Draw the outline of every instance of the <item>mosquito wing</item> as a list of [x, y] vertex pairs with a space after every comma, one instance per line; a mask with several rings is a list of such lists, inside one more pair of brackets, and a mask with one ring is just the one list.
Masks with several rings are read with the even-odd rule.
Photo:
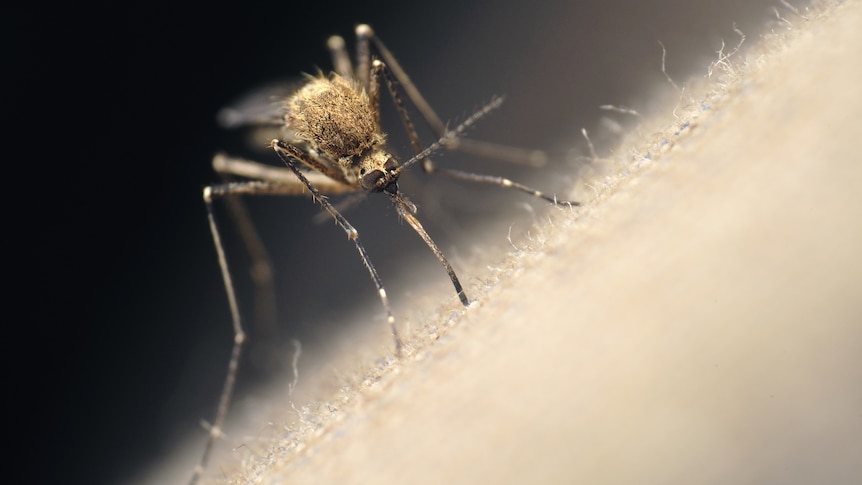
[[247, 93], [228, 106], [221, 109], [217, 114], [217, 119], [222, 128], [233, 129], [248, 126], [280, 126], [284, 124], [284, 109], [283, 104], [286, 99], [293, 94], [303, 85], [303, 81], [289, 81], [287, 82], [276, 82], [264, 85]]

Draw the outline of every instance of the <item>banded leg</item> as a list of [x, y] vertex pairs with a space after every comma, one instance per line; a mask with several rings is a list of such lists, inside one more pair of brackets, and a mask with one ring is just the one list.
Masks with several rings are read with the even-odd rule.
[[[251, 261], [249, 273], [254, 287], [254, 336], [251, 352], [258, 354], [264, 352], [266, 362], [272, 362], [276, 357], [277, 348], [274, 343], [278, 341], [278, 313], [274, 285], [272, 260], [253, 223], [244, 202], [238, 197], [229, 196], [224, 198], [232, 220]], [[213, 167], [221, 177], [224, 184], [232, 181], [232, 175], [223, 169], [224, 155], [219, 154], [214, 157]]]
[[379, 276], [359, 238], [358, 232], [341, 214], [315, 186], [311, 184], [304, 174], [298, 167], [294, 159], [308, 163], [305, 159], [310, 157], [306, 153], [296, 147], [279, 140], [272, 140], [271, 147], [308, 190], [316, 201], [334, 218], [337, 223], [345, 232], [348, 238], [353, 241], [367, 270], [378, 292], [379, 297], [386, 313], [396, 348], [396, 357], [400, 358], [402, 354], [402, 343], [396, 327], [394, 318], [385, 289]]
[[[567, 201], [546, 195], [540, 191], [503, 177], [478, 174], [452, 169], [438, 169], [428, 157], [419, 157], [424, 171], [429, 174], [442, 174], [456, 179], [478, 183], [495, 185], [505, 188], [515, 189], [545, 200], [557, 205], [579, 206], [578, 202]], [[386, 82], [387, 88], [395, 104], [412, 146], [418, 156], [421, 152], [421, 148], [418, 135], [392, 79], [391, 79], [389, 66], [381, 61], [375, 60], [373, 64], [372, 75], [372, 85], [381, 74]], [[466, 140], [460, 137], [449, 137], [444, 145], [449, 148]], [[483, 116], [491, 108], [496, 107], [502, 101], [494, 99], [494, 102], [472, 116]], [[449, 133], [445, 131], [441, 137]]]
[[432, 171], [429, 173], [438, 173], [455, 179], [478, 183], [494, 185], [509, 189], [514, 189], [531, 195], [535, 197], [543, 199], [556, 205], [576, 206], [580, 206], [580, 202], [574, 201], [560, 200], [553, 196], [549, 196], [538, 190], [503, 177], [479, 174], [452, 169], [444, 168], [437, 168], [432, 166]]
[[[356, 27], [356, 33], [359, 46], [367, 42], [367, 38], [371, 40], [375, 47], [410, 99], [437, 137], [442, 137], [446, 130], [446, 125], [435, 112], [383, 42], [376, 36], [370, 26], [364, 24]], [[494, 143], [464, 138], [460, 138], [447, 146], [449, 149], [456, 150], [482, 157], [518, 164], [527, 164], [531, 166], [541, 166], [547, 163], [547, 155], [542, 150], [532, 150], [506, 146]]]
[[453, 268], [428, 234], [415, 216], [415, 206], [401, 194], [392, 195], [393, 202], [400, 217], [407, 221], [418, 235], [419, 235], [441, 263], [447, 272], [460, 300], [466, 308], [470, 303]]
[[190, 485], [195, 485], [204, 473], [216, 441], [222, 436], [222, 430], [231, 403], [243, 348], [246, 336], [240, 313], [230, 270], [221, 239], [221, 234], [213, 211], [213, 200], [218, 197], [227, 197], [239, 195], [295, 195], [305, 190], [305, 186], [299, 189], [299, 182], [295, 178], [289, 182], [283, 181], [274, 182], [260, 181], [234, 182], [205, 187], [203, 196], [207, 211], [209, 224], [221, 271], [231, 313], [234, 332], [234, 342], [223, 387], [219, 399], [215, 418], [208, 427], [209, 431], [203, 454], [189, 482]]
[[206, 187], [202, 193], [207, 210], [209, 224], [220, 267], [232, 317], [234, 336], [234, 342], [223, 387], [219, 399], [215, 418], [209, 426], [209, 431], [203, 454], [188, 484], [194, 485], [203, 474], [216, 441], [222, 436], [221, 430], [224, 424], [229, 408], [235, 385], [236, 377], [243, 347], [246, 337], [243, 327], [230, 272], [212, 206], [213, 187]]

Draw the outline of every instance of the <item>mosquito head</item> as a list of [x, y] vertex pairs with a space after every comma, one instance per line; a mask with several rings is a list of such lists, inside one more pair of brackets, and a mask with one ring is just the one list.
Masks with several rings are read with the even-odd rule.
[[399, 175], [397, 160], [390, 154], [383, 150], [376, 150], [366, 156], [361, 158], [359, 165], [359, 180], [362, 187], [366, 190], [372, 192], [386, 192], [390, 194], [394, 194], [398, 192], [397, 182]]

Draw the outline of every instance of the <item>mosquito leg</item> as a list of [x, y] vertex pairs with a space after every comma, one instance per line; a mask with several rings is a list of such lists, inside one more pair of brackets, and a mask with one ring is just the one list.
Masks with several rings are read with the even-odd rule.
[[[375, 60], [372, 66], [372, 81], [378, 78], [382, 75], [385, 79], [387, 88], [394, 102], [399, 115], [407, 133], [415, 153], [418, 154], [422, 150], [418, 136], [415, 127], [410, 119], [406, 108], [401, 97], [398, 93], [388, 67], [383, 61]], [[454, 139], [449, 143], [454, 143], [456, 139]], [[441, 132], [438, 136], [442, 136]]]
[[385, 289], [379, 276], [359, 238], [358, 232], [341, 214], [315, 186], [311, 184], [297, 165], [294, 159], [302, 161], [309, 156], [298, 148], [278, 140], [272, 140], [271, 146], [286, 165], [294, 172], [296, 176], [307, 188], [315, 200], [335, 219], [337, 223], [345, 232], [348, 238], [353, 241], [359, 253], [363, 263], [368, 271], [375, 286], [382, 304], [387, 315], [387, 319], [395, 342], [396, 350], [396, 357], [400, 358], [402, 354], [402, 343], [395, 324], [395, 319], [392, 312]]
[[203, 196], [207, 210], [210, 228], [219, 263], [232, 317], [234, 334], [234, 342], [222, 391], [219, 400], [215, 418], [209, 426], [209, 432], [202, 457], [199, 463], [195, 468], [189, 483], [193, 485], [198, 481], [203, 474], [210, 457], [216, 440], [222, 436], [221, 430], [225, 421], [233, 393], [243, 345], [246, 335], [243, 328], [230, 272], [227, 262], [219, 231], [212, 208], [212, 187], [205, 187]]
[[[395, 104], [403, 125], [407, 133], [415, 153], [418, 155], [422, 150], [416, 129], [409, 117], [407, 110], [396, 88], [386, 64], [379, 60], [375, 60], [372, 69], [372, 79], [382, 75], [385, 79], [388, 91]], [[428, 157], [421, 158], [421, 162], [423, 169], [426, 173], [432, 173], [434, 170], [433, 162]], [[458, 138], [452, 138], [447, 146], [458, 142]]]
[[356, 28], [358, 38], [362, 31], [362, 37], [369, 39], [374, 43], [374, 46], [400, 83], [410, 99], [421, 113], [429, 125], [438, 137], [442, 135], [445, 131], [445, 125], [424, 98], [397, 61], [394, 56], [382, 42], [374, 33], [370, 26], [362, 24]]
[[331, 53], [333, 66], [334, 71], [339, 75], [347, 79], [353, 79], [354, 77], [353, 70], [349, 56], [347, 53], [344, 40], [341, 36], [333, 35], [327, 41], [327, 46]]
[[[351, 209], [367, 198], [369, 193], [365, 191], [357, 192], [345, 198], [335, 205], [336, 209], [343, 214]], [[316, 224], [327, 222], [331, 219], [330, 215], [324, 211], [321, 211], [313, 216], [313, 222]]]
[[[216, 172], [245, 178], [270, 183], [265, 192], [256, 192], [260, 194], [299, 195], [308, 194], [306, 186], [299, 181], [291, 170], [285, 167], [279, 167], [267, 165], [222, 154], [217, 154], [213, 160], [213, 167]], [[355, 192], [359, 190], [354, 186], [347, 184], [342, 175], [332, 169], [324, 167], [326, 172], [309, 171], [305, 173], [306, 178], [324, 194], [338, 194]], [[308, 167], [318, 171], [318, 165]]]
[[375, 116], [375, 125], [380, 132], [380, 79], [381, 73], [385, 70], [385, 66], [379, 60], [375, 60], [372, 64], [370, 73], [370, 77], [367, 89], [369, 97], [369, 103], [371, 110]]
[[[426, 157], [419, 158], [425, 172], [431, 174], [437, 173], [446, 175], [453, 178], [479, 183], [491, 184], [522, 191], [558, 205], [580, 205], [576, 202], [559, 201], [554, 197], [548, 196], [537, 190], [502, 177], [482, 175], [451, 169], [437, 169], [432, 161]], [[386, 82], [387, 87], [395, 103], [398, 113], [410, 139], [412, 147], [418, 156], [421, 152], [421, 148], [415, 128], [389, 74], [389, 67], [381, 61], [375, 60], [373, 65], [372, 74], [374, 78], [382, 74]], [[450, 137], [443, 146], [450, 148], [466, 141], [473, 141], [458, 137]], [[498, 106], [501, 101], [497, 99], [493, 104], [487, 106], [482, 110], [473, 115], [483, 116], [492, 107]], [[495, 149], [501, 151], [501, 156], [511, 148], [493, 144], [487, 144]]]
[[[252, 353], [259, 353], [262, 349], [268, 362], [275, 357], [276, 347], [275, 343], [278, 339], [278, 313], [273, 278], [273, 268], [270, 256], [250, 218], [246, 206], [240, 198], [235, 196], [227, 196], [225, 200], [231, 217], [251, 261], [250, 274], [254, 287], [254, 332], [255, 337], [252, 344]], [[229, 182], [224, 174], [225, 183]]]
[[533, 167], [541, 167], [548, 163], [548, 155], [542, 150], [527, 149], [467, 138], [460, 138], [451, 143], [447, 148], [480, 157], [495, 160], [516, 164], [526, 164]]
[[580, 206], [580, 203], [575, 201], [560, 200], [553, 196], [547, 195], [540, 191], [516, 182], [504, 177], [478, 174], [445, 168], [434, 168], [431, 173], [438, 173], [453, 178], [470, 182], [494, 185], [509, 189], [514, 189], [531, 195], [535, 197], [543, 199], [556, 205], [576, 206]]
[[[442, 136], [446, 128], [445, 124], [425, 99], [391, 52], [368, 25], [359, 25], [357, 29], [357, 35], [361, 30], [366, 37], [371, 39], [375, 47], [404, 90], [410, 100], [414, 104], [437, 137]], [[546, 153], [540, 150], [532, 150], [502, 145], [494, 143], [464, 138], [460, 138], [447, 146], [447, 148], [460, 151], [474, 155], [506, 162], [536, 166], [541, 166], [548, 162]]]
[[368, 25], [361, 24], [356, 27], [355, 31], [357, 39], [356, 51], [357, 63], [356, 74], [355, 78], [359, 81], [360, 85], [367, 90], [369, 89], [370, 58], [369, 39], [373, 37], [373, 32]]
[[391, 197], [399, 215], [411, 225], [415, 232], [419, 235], [441, 263], [447, 272], [460, 300], [466, 308], [470, 303], [454, 270], [440, 250], [422, 226], [414, 214], [415, 210], [415, 206], [401, 194], [396, 194]]
[[399, 173], [416, 163], [427, 159], [430, 154], [450, 144], [468, 128], [491, 111], [499, 107], [502, 102], [502, 98], [492, 98], [492, 100], [458, 125], [454, 130], [447, 130], [439, 139], [416, 154], [416, 155], [399, 166], [392, 171], [395, 174]]
[[189, 483], [195, 484], [203, 474], [216, 440], [220, 437], [231, 401], [243, 346], [246, 336], [240, 315], [230, 270], [226, 259], [219, 228], [214, 215], [212, 200], [219, 197], [229, 198], [238, 195], [294, 195], [298, 193], [295, 180], [293, 185], [280, 182], [248, 181], [246, 182], [234, 182], [206, 187], [203, 193], [211, 231], [219, 262], [232, 316], [234, 332], [234, 343], [222, 392], [220, 396], [215, 419], [209, 427], [209, 434], [203, 455]]
[[[294, 195], [298, 193], [297, 180], [290, 184], [282, 182], [249, 181], [228, 183], [206, 187], [203, 193], [210, 227], [219, 262], [232, 316], [234, 332], [234, 343], [222, 391], [219, 400], [215, 418], [209, 426], [209, 433], [203, 454], [189, 482], [190, 485], [195, 485], [204, 473], [216, 441], [222, 436], [222, 430], [232, 399], [243, 346], [246, 336], [242, 323], [231, 275], [220, 236], [220, 231], [214, 215], [212, 200], [218, 197], [228, 197], [238, 195]], [[361, 248], [360, 252], [375, 281], [384, 304], [396, 343], [396, 355], [401, 356], [401, 342], [394, 326], [394, 318], [388, 304], [385, 292], [379, 282], [379, 278], [365, 255], [364, 250], [356, 239], [357, 246]], [[311, 192], [316, 199], [325, 201], [325, 196], [315, 189]], [[299, 176], [307, 189], [313, 188], [300, 172]]]

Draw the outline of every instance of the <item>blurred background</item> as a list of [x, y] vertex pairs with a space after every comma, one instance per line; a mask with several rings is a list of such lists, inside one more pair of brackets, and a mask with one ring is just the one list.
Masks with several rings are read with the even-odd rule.
[[[661, 41], [667, 49], [667, 72], [680, 84], [692, 75], [702, 75], [724, 39], [731, 46], [738, 42], [733, 23], [753, 42], [774, 16], [775, 0], [683, 1], [608, 0], [527, 2], [476, 0], [432, 2], [254, 2], [195, 8], [149, 2], [128, 5], [124, 11], [95, 7], [70, 12], [22, 10], [15, 15], [13, 61], [21, 65], [14, 87], [28, 96], [12, 96], [13, 114], [42, 150], [37, 157], [44, 173], [24, 168], [31, 180], [45, 179], [45, 196], [36, 203], [40, 218], [30, 223], [37, 237], [37, 298], [23, 328], [35, 334], [23, 341], [39, 348], [36, 358], [49, 367], [30, 395], [45, 406], [36, 434], [49, 441], [48, 452], [59, 461], [44, 474], [45, 483], [124, 483], [171, 451], [179, 438], [195, 432], [204, 440], [198, 421], [212, 418], [232, 340], [230, 316], [201, 197], [201, 188], [219, 180], [211, 168], [211, 157], [220, 150], [276, 164], [272, 153], [250, 151], [241, 133], [226, 132], [216, 124], [216, 112], [249, 91], [270, 82], [296, 81], [300, 74], [330, 69], [326, 37], [340, 33], [352, 49], [355, 24], [370, 23], [443, 120], [461, 120], [496, 94], [507, 96], [502, 107], [484, 119], [472, 134], [477, 138], [550, 151], [553, 160], [540, 171], [445, 153], [437, 162], [529, 181], [552, 193], [576, 185], [579, 156], [589, 154], [579, 130], [587, 128], [600, 153], [612, 149], [617, 135], [603, 128], [601, 104], [625, 105], [648, 113], [652, 96], [671, 90], [661, 71]], [[352, 246], [334, 224], [312, 222], [319, 209], [306, 198], [249, 200], [252, 218], [273, 258], [280, 316], [276, 342], [298, 337], [308, 349], [323, 345], [357, 304], [377, 304], [374, 289]], [[481, 220], [524, 216], [524, 196], [425, 178], [417, 169], [403, 184], [419, 205], [421, 219], [444, 252], [470, 256], [471, 229]], [[346, 214], [361, 234], [385, 283], [394, 290], [411, 261], [433, 257], [383, 200], [368, 199]], [[223, 207], [219, 204], [231, 264], [235, 268], [240, 302], [254, 340], [252, 301], [245, 256]], [[383, 117], [393, 151], [405, 160], [411, 150], [391, 112]], [[271, 371], [246, 364], [240, 391]], [[625, 128], [638, 121], [625, 115], [611, 116]], [[47, 110], [33, 108], [32, 95], [48, 103]], [[43, 141], [54, 137], [56, 144], [47, 152]], [[447, 279], [443, 270], [428, 277]]]

